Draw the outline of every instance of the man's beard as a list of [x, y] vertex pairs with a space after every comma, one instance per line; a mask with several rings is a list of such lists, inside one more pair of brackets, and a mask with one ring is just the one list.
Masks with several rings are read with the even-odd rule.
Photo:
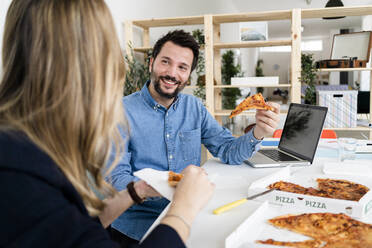
[[[175, 78], [168, 75], [164, 76], [159, 76], [158, 78], [154, 72], [151, 72], [151, 76], [153, 84], [154, 84], [154, 88], [159, 95], [166, 98], [171, 99], [175, 98], [181, 90], [182, 91], [185, 87], [186, 83], [182, 83], [182, 82], [175, 79]], [[162, 90], [160, 86], [160, 80], [164, 80], [171, 81], [177, 84], [178, 85], [174, 92], [172, 93], [167, 93]]]

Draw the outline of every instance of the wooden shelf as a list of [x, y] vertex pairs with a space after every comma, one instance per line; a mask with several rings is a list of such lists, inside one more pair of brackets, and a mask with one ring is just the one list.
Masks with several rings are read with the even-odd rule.
[[134, 48], [132, 49], [136, 52], [140, 52], [145, 53], [150, 50], [154, 48], [150, 47], [136, 47], [138, 48]]
[[346, 16], [358, 16], [371, 15], [372, 11], [372, 7], [370, 4], [369, 6], [347, 7], [322, 8], [318, 9], [302, 9], [301, 11], [301, 15], [302, 19], [315, 18], [329, 17]]
[[256, 87], [273, 88], [290, 87], [292, 86], [289, 84], [284, 84], [268, 85], [261, 85], [257, 84], [255, 85], [214, 85], [214, 88], [247, 88]]
[[[229, 116], [231, 114], [232, 110], [215, 110], [214, 115], [217, 116]], [[257, 112], [253, 110], [251, 111], [244, 111], [240, 114], [238, 115], [249, 116], [254, 116], [256, 113]], [[286, 110], [282, 110], [281, 109], [280, 114], [286, 114], [289, 112]]]
[[280, 46], [285, 46], [293, 44], [291, 43], [293, 42], [289, 39], [287, 40], [283, 40], [263, 41], [248, 41], [244, 42], [226, 43], [215, 43], [214, 46], [215, 49], [222, 49], [241, 48], [250, 48], [261, 47]]
[[194, 16], [190, 17], [184, 17], [164, 18], [157, 18], [141, 20], [134, 20], [132, 24], [143, 28], [157, 27], [174, 26], [194, 25], [197, 25], [204, 24], [204, 16]]
[[292, 14], [292, 10], [286, 10], [282, 11], [276, 11], [254, 12], [241, 13], [231, 14], [222, 14], [214, 15], [213, 18], [213, 23], [215, 24], [228, 23], [240, 22], [259, 21], [267, 21], [276, 20], [291, 19]]
[[318, 69], [318, 72], [335, 72], [352, 71], [372, 71], [372, 68], [331, 68], [329, 69]]
[[[132, 49], [136, 52], [140, 52], [145, 53], [148, 51], [153, 49], [153, 47], [137, 47]], [[204, 45], [202, 45], [199, 50], [204, 50]]]

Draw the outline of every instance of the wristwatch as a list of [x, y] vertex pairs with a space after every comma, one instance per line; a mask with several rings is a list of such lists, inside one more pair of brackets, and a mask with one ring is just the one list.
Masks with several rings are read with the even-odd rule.
[[129, 194], [133, 201], [137, 204], [141, 204], [143, 203], [145, 199], [143, 199], [140, 197], [139, 196], [136, 192], [134, 188], [134, 183], [133, 181], [131, 182], [127, 185], [127, 189]]

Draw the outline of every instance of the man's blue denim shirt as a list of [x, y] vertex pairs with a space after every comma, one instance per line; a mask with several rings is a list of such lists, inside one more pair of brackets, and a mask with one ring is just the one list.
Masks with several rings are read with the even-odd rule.
[[[129, 182], [139, 180], [133, 176], [133, 172], [146, 168], [152, 168], [158, 170], [181, 172], [184, 168], [191, 164], [200, 166], [201, 156], [201, 144], [205, 145], [212, 155], [219, 158], [223, 163], [238, 165], [251, 156], [259, 147], [260, 141], [253, 136], [252, 131], [238, 138], [233, 137], [230, 131], [219, 124], [209, 113], [200, 100], [193, 96], [180, 93], [168, 110], [156, 102], [149, 93], [147, 81], [142, 90], [122, 98], [127, 118], [130, 126], [129, 139], [126, 145], [126, 152], [117, 166], [111, 174], [111, 181], [117, 190], [124, 190]], [[112, 227], [134, 239], [140, 240], [151, 225], [167, 205], [169, 201], [163, 198], [156, 198], [146, 201], [140, 205], [134, 205], [112, 223]]]

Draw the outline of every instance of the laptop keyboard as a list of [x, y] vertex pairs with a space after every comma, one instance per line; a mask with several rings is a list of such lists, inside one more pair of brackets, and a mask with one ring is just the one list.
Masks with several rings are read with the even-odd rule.
[[279, 161], [277, 162], [284, 161], [299, 161], [299, 159], [297, 159], [294, 157], [288, 155], [278, 150], [274, 150], [262, 149], [264, 150], [259, 150], [259, 152], [274, 160], [275, 161]]

